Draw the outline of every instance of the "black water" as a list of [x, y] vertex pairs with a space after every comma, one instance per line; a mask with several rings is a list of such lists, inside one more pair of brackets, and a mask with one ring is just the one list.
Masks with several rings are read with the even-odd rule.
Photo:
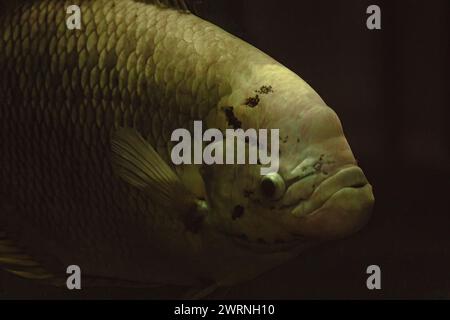
[[[255, 0], [222, 2], [220, 12], [211, 13], [211, 18], [240, 35], [302, 76], [340, 116], [348, 139], [352, 148], [374, 189], [376, 202], [373, 218], [363, 231], [349, 239], [327, 244], [309, 251], [296, 259], [250, 282], [214, 295], [216, 298], [450, 298], [450, 210], [448, 204], [450, 185], [450, 136], [449, 61], [450, 1], [376, 1], [382, 11], [382, 30], [370, 31], [365, 28], [366, 8], [373, 2], [364, 0], [321, 1], [267, 1]], [[0, 277], [0, 298], [154, 298], [154, 293], [141, 289], [87, 289], [77, 292], [38, 286], [2, 273]], [[366, 288], [366, 267], [372, 264], [380, 265], [382, 273], [382, 290], [371, 291]], [[160, 292], [158, 297], [167, 297], [167, 293]]]

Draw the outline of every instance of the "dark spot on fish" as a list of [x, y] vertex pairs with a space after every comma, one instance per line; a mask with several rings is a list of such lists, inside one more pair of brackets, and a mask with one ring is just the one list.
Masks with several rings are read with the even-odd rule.
[[244, 207], [240, 205], [236, 205], [233, 210], [232, 215], [232, 219], [235, 220], [243, 216], [245, 209]]
[[282, 139], [283, 144], [284, 143], [287, 143], [289, 136], [286, 136], [286, 137]]
[[263, 94], [267, 94], [272, 93], [274, 92], [272, 86], [268, 85], [270, 86], [263, 85], [259, 90], [255, 90], [256, 93]]
[[260, 98], [258, 94], [256, 96], [247, 98], [246, 102], [245, 103], [248, 107], [252, 108], [256, 107], [259, 103], [260, 102]]
[[187, 230], [193, 233], [198, 233], [200, 230], [203, 224], [204, 219], [204, 215], [200, 213], [197, 210], [193, 209], [192, 210], [188, 212], [185, 216], [183, 220], [184, 225], [186, 229]]
[[233, 110], [235, 109], [232, 107], [224, 107], [223, 109], [225, 113], [226, 119], [227, 117], [228, 126], [232, 126], [233, 128], [234, 129], [238, 129], [242, 127], [242, 123], [235, 115]]
[[273, 181], [268, 179], [264, 179], [261, 183], [261, 191], [263, 195], [270, 198], [275, 194], [276, 190], [276, 186]]
[[297, 137], [297, 143], [301, 142], [300, 141], [299, 137], [298, 139]]
[[316, 162], [313, 167], [315, 169], [313, 170], [319, 171], [320, 171], [320, 170], [322, 166], [322, 162], [318, 161], [320, 162]]
[[322, 155], [320, 155], [319, 159], [313, 166], [313, 167], [316, 171], [320, 171], [322, 168], [324, 161], [323, 159], [324, 155], [323, 153]]

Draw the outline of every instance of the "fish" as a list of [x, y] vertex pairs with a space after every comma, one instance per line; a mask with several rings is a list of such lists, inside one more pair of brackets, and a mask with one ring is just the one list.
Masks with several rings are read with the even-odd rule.
[[[250, 280], [291, 259], [318, 243], [349, 236], [359, 231], [369, 221], [374, 203], [373, 190], [350, 148], [337, 115], [309, 85], [295, 73], [250, 44], [198, 16], [189, 1], [79, 0], [81, 29], [67, 28], [69, 1], [48, 0], [20, 1], [16, 4], [2, 0], [3, 8], [0, 18], [0, 267], [20, 277], [64, 287], [68, 265], [79, 265], [84, 285], [147, 287], [176, 286], [185, 287], [197, 297]], [[172, 133], [181, 127], [193, 132], [194, 121], [201, 121], [205, 129], [215, 128], [219, 130], [278, 129], [280, 137], [278, 171], [260, 175], [261, 164], [175, 164], [171, 161]], [[246, 143], [249, 150], [259, 147]]]

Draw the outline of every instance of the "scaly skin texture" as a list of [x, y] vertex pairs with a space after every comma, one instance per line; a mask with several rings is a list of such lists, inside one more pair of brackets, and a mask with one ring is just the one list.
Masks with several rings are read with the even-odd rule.
[[[0, 133], [0, 191], [2, 210], [0, 221], [2, 228], [34, 257], [54, 272], [63, 272], [68, 264], [80, 264], [84, 274], [156, 284], [198, 285], [205, 281], [218, 281], [226, 285], [249, 278], [295, 255], [299, 249], [262, 254], [257, 251], [235, 247], [224, 234], [246, 234], [250, 240], [264, 239], [270, 242], [291, 240], [298, 219], [290, 214], [291, 208], [280, 210], [284, 215], [275, 216], [272, 209], [243, 198], [243, 188], [256, 189], [258, 183], [253, 172], [259, 168], [214, 167], [205, 182], [212, 211], [203, 229], [196, 234], [189, 231], [176, 214], [155, 206], [144, 193], [129, 186], [112, 173], [110, 152], [112, 134], [120, 127], [135, 127], [170, 165], [170, 135], [175, 128], [192, 128], [193, 120], [203, 120], [206, 127], [227, 128], [230, 124], [224, 109], [231, 106], [245, 128], [279, 128], [282, 139], [280, 172], [286, 176], [307, 157], [318, 159], [323, 152], [329, 153], [321, 168], [332, 173], [340, 166], [355, 163], [336, 116], [310, 87], [296, 75], [257, 49], [194, 15], [129, 0], [107, 0], [79, 1], [82, 14], [82, 30], [69, 30], [66, 26], [66, 8], [73, 2], [44, 0], [28, 2], [12, 11], [3, 13], [0, 19]], [[235, 204], [249, 202], [244, 218], [234, 222], [230, 214]], [[188, 188], [202, 190], [196, 178], [185, 179]], [[274, 93], [254, 93], [266, 86], [273, 87]], [[181, 177], [188, 176], [186, 168], [174, 168]], [[325, 174], [319, 173], [314, 183], [324, 181]], [[330, 159], [329, 154], [340, 154]]]
[[[155, 273], [159, 282], [185, 283], [185, 278], [199, 278], [189, 274], [189, 267], [183, 270], [183, 279], [177, 279], [179, 271], [171, 270], [171, 264], [158, 265], [160, 244], [154, 244], [156, 234], [166, 239], [164, 252], [190, 237], [177, 219], [153, 206], [145, 196], [128, 186], [113, 175], [109, 156], [111, 135], [117, 127], [133, 126], [168, 160], [170, 133], [176, 128], [189, 127], [194, 119], [203, 120], [212, 109], [218, 108], [220, 99], [232, 93], [231, 75], [236, 69], [244, 75], [260, 64], [276, 64], [273, 60], [249, 45], [196, 16], [133, 1], [100, 1], [80, 1], [82, 16], [82, 30], [69, 30], [66, 26], [66, 7], [72, 3], [61, 1], [36, 1], [19, 7], [1, 17], [0, 66], [2, 70], [0, 92], [1, 150], [1, 194], [6, 196], [10, 210], [4, 212], [2, 218], [9, 232], [39, 259], [46, 255], [56, 265], [80, 264], [87, 274], [138, 279], [145, 281]], [[192, 252], [186, 247], [184, 251], [188, 255]]]

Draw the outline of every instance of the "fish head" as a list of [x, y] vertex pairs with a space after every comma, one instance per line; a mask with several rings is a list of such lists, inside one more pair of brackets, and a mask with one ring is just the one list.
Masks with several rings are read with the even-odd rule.
[[287, 226], [292, 226], [296, 232], [308, 237], [329, 238], [344, 237], [360, 230], [367, 222], [371, 214], [374, 201], [372, 188], [357, 162], [344, 134], [340, 120], [334, 111], [324, 104], [319, 104], [302, 111], [296, 124], [287, 129], [294, 133], [292, 144], [286, 141], [286, 146], [279, 149], [285, 151], [283, 159], [280, 163], [280, 173], [286, 186], [284, 194], [279, 205], [287, 211], [283, 218]]
[[227, 234], [250, 242], [273, 246], [277, 244], [294, 243], [346, 237], [360, 230], [369, 220], [374, 202], [372, 188], [356, 160], [344, 135], [341, 123], [335, 112], [330, 108], [314, 92], [309, 99], [303, 98], [299, 104], [294, 96], [282, 99], [283, 103], [279, 103], [279, 99], [267, 99], [257, 108], [242, 110], [235, 108], [235, 114], [246, 128], [256, 128], [279, 129], [279, 161], [277, 171], [261, 175], [262, 165], [256, 164], [211, 166], [202, 170], [208, 177], [204, 178], [211, 207], [215, 213], [216, 225]]
[[278, 93], [267, 97], [260, 111], [260, 118], [264, 119], [263, 127], [280, 128], [280, 156], [279, 169], [274, 178], [283, 181], [284, 193], [277, 201], [277, 206], [280, 210], [280, 219], [285, 227], [295, 233], [311, 238], [341, 238], [359, 231], [369, 220], [374, 202], [372, 187], [359, 166], [344, 134], [342, 123], [337, 115], [306, 82], [297, 77], [298, 81], [293, 80], [284, 86], [279, 88]]

